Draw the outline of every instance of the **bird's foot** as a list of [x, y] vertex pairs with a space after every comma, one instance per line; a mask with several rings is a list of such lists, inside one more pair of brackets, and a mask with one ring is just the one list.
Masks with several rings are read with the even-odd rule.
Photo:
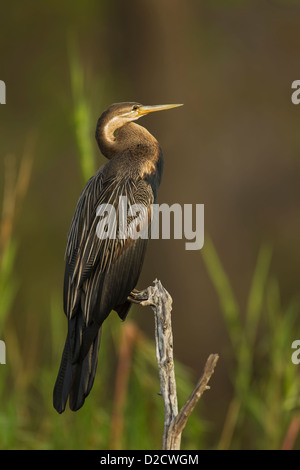
[[151, 305], [150, 301], [149, 303], [148, 300], [149, 296], [148, 291], [148, 289], [146, 289], [142, 291], [136, 290], [138, 289], [133, 289], [133, 290], [128, 297], [127, 300], [133, 303], [139, 304], [143, 306]]

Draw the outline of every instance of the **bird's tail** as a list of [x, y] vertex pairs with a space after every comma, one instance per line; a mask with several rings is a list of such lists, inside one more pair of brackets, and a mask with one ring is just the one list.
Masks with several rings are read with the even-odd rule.
[[62, 413], [65, 409], [68, 398], [69, 396], [69, 405], [72, 411], [75, 411], [82, 407], [86, 398], [90, 392], [93, 385], [97, 366], [99, 346], [100, 346], [101, 328], [100, 328], [93, 341], [87, 353], [83, 359], [75, 363], [72, 363], [71, 359], [69, 333], [68, 334], [64, 348], [60, 367], [54, 389], [53, 396], [53, 404], [58, 413]]

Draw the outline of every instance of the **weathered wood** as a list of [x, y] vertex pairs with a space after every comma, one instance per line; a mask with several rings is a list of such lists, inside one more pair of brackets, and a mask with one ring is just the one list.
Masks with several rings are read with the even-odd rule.
[[193, 391], [185, 404], [178, 414], [178, 406], [176, 384], [173, 354], [173, 340], [171, 319], [172, 303], [172, 299], [169, 293], [164, 288], [159, 280], [155, 280], [153, 285], [140, 292], [133, 292], [129, 298], [132, 301], [138, 303], [143, 306], [151, 306], [154, 312], [155, 320], [155, 331], [156, 353], [159, 372], [160, 384], [164, 405], [164, 422], [163, 445], [163, 450], [179, 450], [181, 442], [181, 435], [189, 417], [205, 390], [209, 389], [208, 383], [213, 373], [219, 357], [218, 354], [211, 354], [207, 361], [202, 375]]

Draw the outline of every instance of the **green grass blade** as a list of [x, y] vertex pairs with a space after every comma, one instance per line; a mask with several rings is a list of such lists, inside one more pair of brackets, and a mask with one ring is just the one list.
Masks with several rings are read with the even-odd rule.
[[248, 299], [246, 315], [246, 331], [250, 347], [253, 347], [256, 335], [260, 315], [262, 311], [269, 271], [272, 255], [272, 248], [268, 245], [263, 245], [260, 250], [257, 261]]
[[202, 256], [211, 280], [217, 292], [222, 311], [233, 347], [237, 357], [239, 352], [243, 331], [240, 318], [239, 308], [229, 280], [222, 265], [211, 239], [206, 238], [204, 247], [202, 251]]
[[95, 161], [92, 143], [92, 128], [93, 130], [90, 107], [84, 91], [84, 69], [78, 57], [77, 50], [74, 45], [74, 41], [70, 41], [69, 53], [70, 61], [70, 73], [74, 108], [73, 113], [79, 159], [79, 164], [84, 182], [86, 182], [95, 172]]

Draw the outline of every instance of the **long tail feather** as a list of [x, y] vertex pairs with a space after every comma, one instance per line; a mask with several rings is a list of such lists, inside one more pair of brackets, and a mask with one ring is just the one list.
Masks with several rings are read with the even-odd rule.
[[62, 413], [65, 409], [68, 398], [70, 398], [69, 403], [71, 410], [75, 411], [81, 408], [86, 398], [90, 392], [94, 381], [97, 365], [101, 334], [101, 327], [93, 341], [88, 352], [85, 356], [84, 359], [77, 363], [72, 363], [71, 359], [69, 335], [67, 337], [63, 353], [60, 367], [55, 385], [53, 395], [53, 404], [58, 413]]

